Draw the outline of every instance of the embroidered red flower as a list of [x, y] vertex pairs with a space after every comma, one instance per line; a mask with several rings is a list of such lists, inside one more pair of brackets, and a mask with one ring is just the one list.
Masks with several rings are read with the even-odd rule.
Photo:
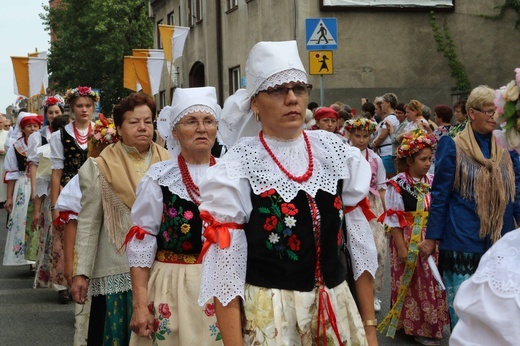
[[343, 240], [342, 233], [341, 227], [338, 232], [337, 240], [337, 244], [338, 246], [342, 244], [342, 238]]
[[296, 215], [298, 212], [298, 210], [293, 203], [282, 203], [281, 206], [281, 210], [284, 214], [292, 216]]
[[193, 244], [192, 246], [191, 242], [183, 242], [182, 245], [183, 250], [188, 251], [192, 249], [193, 248]]
[[338, 194], [338, 197], [337, 195], [334, 201], [334, 206], [337, 210], [341, 210], [342, 208], [342, 203], [341, 199]]
[[264, 226], [263, 226], [266, 231], [272, 231], [277, 226], [278, 222], [278, 221], [277, 217], [273, 215], [273, 216], [268, 217], [265, 222]]
[[163, 318], [168, 318], [171, 316], [171, 312], [169, 308], [168, 304], [162, 303], [159, 306], [159, 312]]
[[152, 300], [148, 305], [148, 310], [151, 315], [154, 315], [154, 303]]
[[215, 308], [214, 304], [207, 304], [204, 311], [207, 316], [210, 317], [215, 315]]
[[300, 250], [300, 241], [294, 233], [288, 240], [289, 246], [292, 251], [296, 251]]
[[158, 319], [154, 319], [153, 325], [153, 329], [155, 333], [158, 331], [160, 323]]
[[260, 194], [260, 197], [264, 197], [263, 198], [272, 196], [276, 191], [274, 190], [276, 189], [270, 189], [266, 191], [265, 191]]

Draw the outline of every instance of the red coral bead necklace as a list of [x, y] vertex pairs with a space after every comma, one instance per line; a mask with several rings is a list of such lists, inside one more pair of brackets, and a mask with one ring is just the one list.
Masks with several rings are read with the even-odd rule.
[[81, 135], [79, 131], [77, 130], [75, 121], [74, 123], [73, 121], [73, 129], [76, 141], [78, 142], [78, 144], [82, 145], [87, 143], [92, 131], [92, 124], [93, 123], [89, 122], [88, 130], [86, 134], [85, 135]]
[[[200, 205], [200, 191], [198, 186], [194, 182], [191, 176], [186, 162], [184, 157], [180, 153], [178, 156], [178, 163], [181, 174], [182, 180], [184, 184], [189, 196], [194, 203], [198, 206]], [[216, 161], [214, 157], [210, 155], [210, 166], [215, 165]]]
[[295, 176], [292, 174], [284, 167], [282, 165], [271, 150], [265, 141], [263, 131], [259, 132], [259, 138], [263, 146], [278, 167], [289, 179], [294, 181], [300, 183], [300, 184], [310, 179], [312, 175], [314, 166], [312, 152], [310, 143], [308, 137], [304, 131], [302, 132], [306, 146], [307, 151], [308, 155], [309, 165], [307, 171], [303, 175], [299, 176]]

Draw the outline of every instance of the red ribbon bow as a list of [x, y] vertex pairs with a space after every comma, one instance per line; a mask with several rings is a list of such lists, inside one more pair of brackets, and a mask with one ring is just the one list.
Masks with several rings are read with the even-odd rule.
[[147, 235], [152, 235], [153, 237], [153, 234], [138, 226], [134, 225], [129, 231], [126, 236], [125, 240], [121, 247], [119, 248], [118, 253], [124, 247], [126, 248], [127, 244], [135, 237], [139, 240], [143, 240], [146, 234]]
[[242, 229], [245, 225], [230, 222], [226, 223], [221, 223], [215, 220], [211, 214], [206, 211], [200, 211], [200, 217], [205, 225], [205, 229], [204, 233], [205, 241], [197, 262], [197, 263], [201, 263], [202, 259], [209, 248], [212, 244], [216, 244], [218, 243], [221, 249], [224, 249], [230, 246], [231, 240], [229, 229]]
[[350, 212], [359, 206], [361, 209], [367, 220], [368, 221], [369, 221], [376, 218], [377, 216], [371, 211], [370, 207], [370, 203], [367, 196], [364, 199], [360, 201], [357, 205], [353, 206], [348, 206], [344, 208], [344, 214], [346, 214]]
[[78, 213], [71, 211], [61, 211], [60, 210], [59, 215], [53, 222], [54, 225], [58, 226], [62, 226], [66, 223], [70, 221], [70, 215], [78, 215]]
[[408, 225], [407, 218], [407, 214], [405, 211], [399, 210], [395, 210], [391, 209], [384, 212], [386, 213], [381, 214], [377, 220], [378, 222], [383, 223], [386, 216], [390, 216], [395, 215], [398, 217], [400, 227], [403, 228], [407, 226]]

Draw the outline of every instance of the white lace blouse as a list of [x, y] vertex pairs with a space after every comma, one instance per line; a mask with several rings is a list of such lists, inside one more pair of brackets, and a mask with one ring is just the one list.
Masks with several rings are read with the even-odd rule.
[[[285, 202], [292, 201], [301, 189], [315, 198], [318, 189], [335, 195], [339, 179], [343, 181], [342, 199], [345, 206], [354, 206], [367, 196], [371, 175], [369, 164], [360, 154], [359, 150], [343, 143], [336, 135], [323, 131], [306, 131], [311, 145], [314, 167], [312, 177], [302, 184], [292, 181], [278, 168], [257, 137], [242, 138], [216, 165], [208, 169], [207, 173], [200, 185], [202, 202], [199, 209], [209, 212], [218, 222], [231, 222], [242, 224], [248, 222], [253, 207], [250, 197], [251, 190], [257, 195], [273, 187]], [[231, 242], [229, 248], [221, 249], [218, 244], [212, 244], [205, 255], [203, 263], [201, 289], [199, 297], [199, 304], [203, 304], [212, 297], [216, 297], [225, 305], [238, 296], [244, 299], [244, 293], [247, 259], [247, 243], [244, 229], [230, 230]], [[359, 207], [345, 216], [347, 227], [347, 243], [353, 262], [354, 275], [356, 279], [367, 269], [373, 276], [377, 268], [377, 254], [370, 227]], [[266, 142], [280, 163], [292, 174], [298, 176], [304, 174], [308, 168], [308, 155], [303, 137], [287, 141], [266, 137]]]
[[79, 183], [79, 176], [75, 175], [65, 186], [61, 191], [55, 205], [55, 209], [59, 211], [70, 211], [76, 213], [76, 215], [72, 214], [69, 215], [69, 220], [78, 218], [77, 216], [81, 209], [81, 200], [82, 194]]
[[[156, 236], [160, 227], [163, 210], [163, 195], [161, 190], [161, 186], [168, 187], [171, 192], [183, 199], [191, 201], [182, 179], [181, 173], [177, 161], [177, 156], [174, 159], [157, 163], [150, 167], [138, 186], [136, 192], [136, 199], [133, 205], [131, 213], [132, 223], [137, 226], [154, 235], [146, 235], [141, 241], [135, 237], [127, 244], [127, 255], [130, 267], [151, 267], [154, 261], [157, 249]], [[187, 164], [192, 179], [195, 184], [199, 185], [209, 166], [209, 162], [208, 164], [197, 165]]]

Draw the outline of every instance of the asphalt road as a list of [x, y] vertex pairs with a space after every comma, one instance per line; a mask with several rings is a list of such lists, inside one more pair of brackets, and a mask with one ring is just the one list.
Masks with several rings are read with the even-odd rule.
[[[0, 266], [0, 346], [68, 346], [72, 345], [74, 329], [74, 307], [72, 303], [67, 305], [59, 304], [57, 292], [51, 289], [32, 289], [33, 277], [29, 270], [29, 266]], [[384, 336], [379, 334], [379, 345], [384, 346], [397, 345], [401, 346], [412, 345], [420, 345], [411, 337], [399, 334], [393, 339]], [[0, 212], [0, 252], [3, 258], [6, 236], [6, 214], [3, 208]], [[389, 310], [390, 293], [389, 289], [385, 289], [379, 297], [382, 301], [381, 310], [376, 316], [380, 322]], [[449, 328], [446, 327], [441, 345], [448, 346]], [[389, 272], [385, 276], [385, 287], [389, 287]]]

